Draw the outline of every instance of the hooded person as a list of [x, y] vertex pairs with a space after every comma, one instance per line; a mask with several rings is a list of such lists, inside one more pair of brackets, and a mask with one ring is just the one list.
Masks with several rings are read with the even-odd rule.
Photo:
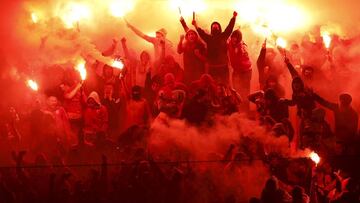
[[291, 199], [291, 196], [285, 191], [279, 188], [279, 186], [278, 179], [275, 177], [270, 177], [266, 182], [264, 189], [262, 190], [261, 197], [261, 202], [266, 203], [284, 203]]
[[293, 79], [292, 82], [292, 93], [293, 91], [291, 105], [296, 105], [297, 107], [297, 114], [300, 118], [301, 119], [300, 126], [300, 139], [304, 136], [308, 128], [310, 130], [313, 122], [313, 115], [312, 117], [313, 111], [316, 107], [316, 102], [321, 102], [321, 97], [315, 93], [314, 94], [313, 90], [307, 87], [302, 79], [299, 74], [290, 62], [288, 58], [285, 58], [285, 62], [290, 73]]
[[193, 19], [193, 23], [201, 39], [206, 43], [207, 47], [207, 55], [206, 57], [208, 65], [208, 71], [210, 75], [214, 78], [216, 82], [228, 85], [229, 73], [228, 63], [229, 63], [228, 59], [227, 46], [227, 41], [231, 34], [233, 30], [235, 23], [237, 14], [235, 11], [226, 29], [222, 33], [221, 25], [217, 22], [213, 22], [211, 25], [211, 33], [209, 34], [199, 27], [198, 28], [197, 22]]
[[[243, 42], [242, 38], [242, 34], [240, 30], [235, 30], [231, 35], [230, 40], [228, 44], [228, 50], [229, 60], [231, 65], [232, 71], [232, 84], [234, 89], [238, 91], [243, 98], [247, 97], [250, 93], [250, 85], [252, 73], [251, 63], [247, 49], [247, 45]], [[245, 101], [240, 105], [240, 109], [247, 111], [249, 108], [249, 102]]]
[[94, 140], [96, 134], [100, 132], [106, 132], [108, 128], [108, 112], [106, 108], [106, 107], [101, 104], [99, 96], [97, 92], [93, 91], [89, 95], [87, 99], [86, 106], [86, 108], [84, 112], [84, 124], [83, 131], [85, 135], [86, 138], [89, 138], [89, 142]]
[[184, 74], [184, 80], [185, 84], [189, 85], [194, 81], [200, 78], [200, 77], [204, 72], [205, 74], [205, 66], [206, 60], [205, 53], [206, 51], [205, 46], [200, 40], [196, 31], [189, 29], [188, 29], [185, 36], [183, 35], [180, 36], [180, 40], [177, 49], [178, 54], [183, 54]]

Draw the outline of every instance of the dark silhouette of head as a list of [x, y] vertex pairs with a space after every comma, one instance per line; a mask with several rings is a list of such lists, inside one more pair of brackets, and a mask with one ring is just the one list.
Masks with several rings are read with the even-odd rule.
[[211, 35], [215, 36], [221, 34], [222, 31], [220, 23], [216, 22], [213, 22], [211, 25]]
[[352, 102], [352, 98], [350, 94], [344, 93], [340, 95], [339, 98], [340, 104], [342, 107], [346, 107], [350, 106], [351, 102]]

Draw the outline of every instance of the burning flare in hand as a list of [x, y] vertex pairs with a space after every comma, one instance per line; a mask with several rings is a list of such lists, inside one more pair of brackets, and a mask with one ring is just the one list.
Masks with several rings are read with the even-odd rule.
[[115, 59], [112, 63], [112, 65], [111, 66], [118, 69], [122, 70], [124, 67], [124, 63], [123, 65], [122, 61], [118, 60]]
[[316, 165], [320, 162], [320, 158], [318, 154], [316, 152], [312, 151], [309, 155], [309, 157]]
[[82, 58], [78, 63], [75, 68], [80, 74], [81, 79], [83, 82], [86, 78], [87, 72], [85, 66], [85, 62]]
[[321, 35], [323, 39], [324, 44], [327, 49], [329, 49], [330, 45], [332, 40], [330, 34], [326, 31], [324, 32], [322, 32]]
[[38, 83], [37, 85], [36, 81], [30, 79], [28, 80], [27, 81], [27, 85], [34, 91], [38, 91]]
[[287, 41], [284, 39], [280, 37], [279, 36], [276, 40], [276, 45], [281, 48], [285, 49], [287, 46]]

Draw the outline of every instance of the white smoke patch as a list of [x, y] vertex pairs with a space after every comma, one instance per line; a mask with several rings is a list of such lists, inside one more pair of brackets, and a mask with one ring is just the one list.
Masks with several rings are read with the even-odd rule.
[[290, 157], [289, 139], [285, 136], [276, 137], [271, 133], [267, 132], [263, 127], [259, 126], [257, 122], [247, 119], [244, 115], [238, 114], [234, 114], [230, 116], [219, 116], [215, 118], [213, 126], [209, 127], [200, 127], [200, 128], [188, 125], [184, 120], [175, 120], [167, 118], [163, 113], [153, 122], [152, 131], [149, 142], [150, 151], [169, 152], [176, 147], [189, 153], [191, 159], [200, 160], [206, 160], [210, 154], [224, 154], [229, 146], [230, 144], [238, 145], [242, 144], [244, 139], [250, 138], [252, 140], [265, 148], [265, 152], [269, 154], [272, 153], [280, 154], [284, 157]]
[[[214, 124], [210, 127], [195, 127], [188, 124], [182, 120], [176, 120], [168, 118], [165, 114], [160, 114], [154, 122], [151, 128], [151, 134], [148, 141], [148, 145], [149, 153], [157, 160], [162, 160], [181, 161], [186, 163], [186, 160], [201, 162], [193, 165], [200, 176], [204, 176], [220, 188], [219, 194], [229, 195], [234, 194], [238, 197], [240, 202], [246, 202], [250, 197], [259, 196], [266, 180], [272, 175], [269, 166], [258, 154], [257, 144], [264, 148], [266, 154], [277, 154], [285, 158], [301, 158], [306, 157], [310, 154], [311, 150], [307, 149], [303, 151], [292, 152], [289, 145], [289, 139], [285, 136], [277, 137], [268, 132], [255, 121], [247, 119], [245, 115], [238, 114], [234, 114], [230, 116], [219, 116], [214, 119]], [[233, 156], [226, 159], [235, 159], [238, 161], [222, 162], [225, 153], [231, 144], [235, 145]], [[201, 188], [202, 198], [211, 197], [211, 192], [206, 188]], [[249, 154], [245, 155], [241, 146], [245, 146]], [[194, 184], [197, 184], [195, 179]], [[253, 141], [248, 142], [249, 139]]]

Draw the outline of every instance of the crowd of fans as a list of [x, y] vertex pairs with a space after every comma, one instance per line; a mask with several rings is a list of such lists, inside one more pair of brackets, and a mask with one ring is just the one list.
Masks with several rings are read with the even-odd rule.
[[[336, 47], [346, 46], [346, 41], [335, 37], [330, 48], [326, 48], [319, 33], [313, 41], [305, 37], [300, 44], [293, 43], [289, 51], [279, 47], [269, 47], [265, 39], [256, 63], [252, 63], [240, 30], [234, 30], [237, 14], [235, 11], [229, 23], [223, 31], [219, 22], [212, 22], [210, 34], [200, 28], [195, 19], [192, 23], [195, 29], [189, 28], [184, 19], [179, 19], [184, 31], [176, 48], [166, 37], [168, 33], [163, 28], [158, 30], [155, 37], [148, 36], [127, 21], [127, 25], [135, 34], [153, 45], [155, 57], [143, 50], [137, 58], [128, 50], [126, 38], [114, 42], [102, 55], [121, 59], [125, 67], [120, 70], [99, 62], [87, 65], [88, 78], [82, 82], [77, 71], [72, 68], [65, 69], [61, 72], [62, 82], [55, 88], [46, 89], [43, 93], [46, 97], [46, 101], [36, 102], [28, 112], [17, 112], [15, 108], [9, 108], [2, 116], [0, 161], [8, 165], [0, 166], [0, 202], [12, 203], [29, 202], [128, 202], [221, 202], [226, 203], [245, 202], [280, 203], [284, 202], [301, 203], [313, 202], [326, 203], [359, 203], [359, 147], [358, 114], [352, 106], [352, 95], [342, 92], [345, 80], [351, 76], [343, 60], [331, 56]], [[274, 137], [285, 136], [296, 150], [308, 148], [318, 153], [322, 159], [318, 166], [307, 159], [283, 157], [275, 154], [268, 154], [260, 148], [254, 151], [249, 144], [229, 143], [228, 150], [212, 159], [216, 163], [198, 163], [179, 149], [176, 153], [184, 153], [188, 160], [173, 160], [171, 156], [161, 159], [150, 152], [148, 142], [151, 136], [151, 125], [160, 117], [183, 120], [192, 127], [211, 129], [215, 125], [217, 116], [227, 116], [238, 114], [255, 121]], [[231, 179], [233, 171], [258, 161], [267, 166], [270, 171], [261, 193], [250, 195], [255, 197], [242, 196], [236, 189], [230, 190], [222, 184], [216, 184], [223, 179]], [[255, 67], [258, 74], [258, 86], [255, 91], [250, 88]], [[334, 113], [334, 123], [329, 123], [326, 118], [327, 109]], [[123, 56], [113, 55], [117, 46], [122, 46]], [[296, 107], [296, 119], [291, 119], [291, 107]], [[177, 61], [175, 47], [182, 58], [182, 62]], [[246, 186], [239, 181], [243, 187], [246, 194]], [[257, 111], [252, 110], [253, 103]]]

